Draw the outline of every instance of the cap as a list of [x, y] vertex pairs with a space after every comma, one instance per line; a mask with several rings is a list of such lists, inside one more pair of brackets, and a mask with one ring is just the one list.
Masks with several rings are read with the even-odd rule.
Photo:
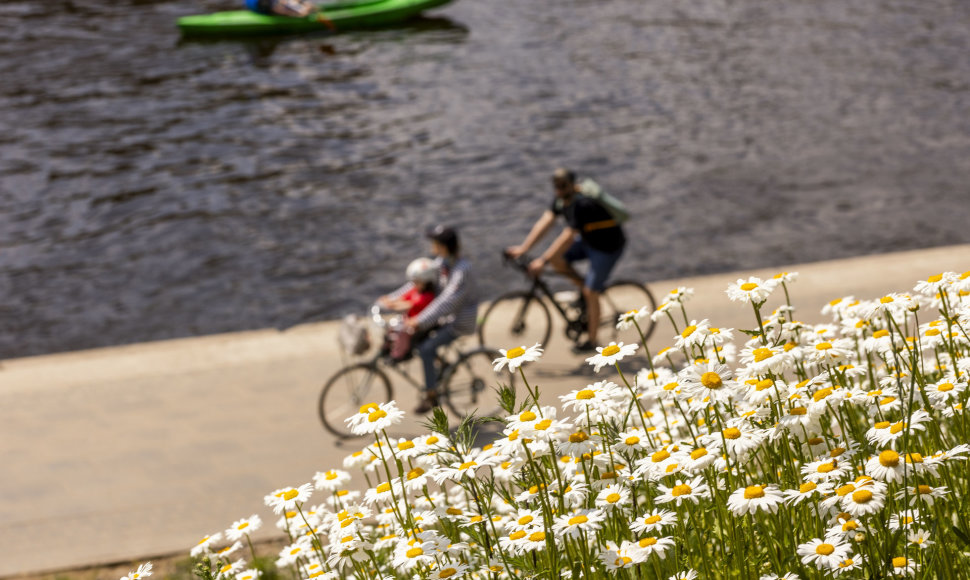
[[456, 231], [452, 228], [438, 224], [440, 225], [433, 226], [426, 230], [426, 237], [442, 244], [449, 249], [450, 252], [454, 253], [458, 245], [458, 237]]

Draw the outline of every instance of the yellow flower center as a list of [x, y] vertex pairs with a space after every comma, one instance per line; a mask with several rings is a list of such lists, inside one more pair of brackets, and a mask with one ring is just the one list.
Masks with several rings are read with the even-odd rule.
[[379, 405], [375, 403], [369, 403], [360, 407], [359, 412], [361, 414], [368, 413], [378, 409]]
[[692, 460], [696, 460], [708, 454], [707, 449], [702, 447], [695, 450], [691, 452], [690, 456]]
[[873, 493], [865, 489], [853, 492], [852, 497], [853, 501], [857, 503], [867, 503], [873, 499]]
[[376, 489], [377, 493], [384, 493], [389, 492], [391, 488], [389, 483], [385, 482], [380, 484], [379, 484]]
[[947, 382], [947, 383], [940, 384], [937, 388], [937, 390], [941, 392], [945, 392], [950, 391], [954, 389], [954, 385], [951, 383]]
[[530, 523], [534, 520], [533, 516], [529, 515], [524, 515], [526, 516], [523, 516], [517, 520], [520, 525], [526, 525]]
[[829, 350], [833, 348], [830, 342], [822, 342], [815, 345], [816, 350], [822, 351]]
[[525, 411], [519, 415], [519, 420], [523, 422], [533, 421], [537, 418], [536, 414], [530, 411]]
[[816, 489], [817, 485], [812, 482], [807, 482], [800, 485], [799, 490], [800, 493], [807, 493], [812, 491]]
[[929, 494], [932, 492], [932, 488], [927, 485], [917, 485], [914, 489], [915, 494], [920, 495]]
[[450, 507], [446, 509], [446, 513], [450, 515], [460, 515], [463, 513], [462, 510], [454, 507]]
[[615, 493], [611, 493], [606, 497], [606, 501], [611, 504], [615, 503], [621, 499], [621, 498], [620, 494]]
[[741, 437], [741, 432], [739, 428], [734, 427], [730, 427], [723, 430], [723, 434], [725, 438], [733, 440]]
[[896, 467], [899, 463], [900, 457], [895, 451], [891, 450], [885, 450], [879, 454], [879, 461], [882, 466], [891, 468]]
[[387, 414], [383, 409], [379, 409], [372, 412], [368, 415], [368, 421], [372, 423], [378, 421], [378, 420], [387, 416]]
[[282, 498], [287, 501], [291, 500], [297, 497], [299, 494], [298, 490], [295, 489], [291, 489], [283, 493]]
[[414, 558], [420, 556], [424, 554], [423, 550], [419, 547], [409, 549], [406, 553], [407, 558]]
[[589, 435], [584, 432], [580, 431], [574, 433], [569, 436], [569, 441], [572, 443], [578, 443], [583, 442], [589, 439]]
[[835, 549], [833, 545], [826, 543], [822, 543], [817, 545], [815, 550], [817, 554], [827, 556], [833, 553]]
[[644, 524], [650, 525], [655, 524], [661, 521], [661, 516], [657, 515], [652, 515], [648, 517], [644, 520]]
[[685, 339], [698, 329], [696, 325], [689, 325], [691, 326], [687, 326], [681, 334], [682, 338], [686, 338]]
[[509, 535], [510, 540], [518, 540], [525, 537], [527, 532], [519, 530], [514, 532]]
[[628, 436], [624, 441], [625, 445], [631, 446], [636, 445], [640, 442], [640, 438], [637, 436]]
[[889, 331], [886, 329], [882, 329], [875, 331], [873, 334], [873, 338], [881, 338], [889, 336]]
[[537, 531], [529, 535], [529, 540], [535, 542], [545, 541], [545, 532]]
[[748, 282], [741, 285], [740, 289], [747, 292], [755, 289], [758, 287], [756, 283]]
[[807, 409], [804, 407], [797, 407], [790, 410], [790, 414], [798, 416], [805, 415], [807, 414]]
[[908, 560], [906, 557], [896, 557], [892, 559], [892, 565], [896, 568], [906, 567]]
[[882, 421], [874, 424], [874, 428], [879, 429], [884, 429], [890, 426], [890, 422], [886, 421]]
[[535, 425], [535, 429], [540, 430], [545, 430], [549, 428], [553, 422], [549, 419], [544, 419]]
[[403, 441], [398, 444], [399, 451], [400, 450], [406, 450], [411, 449], [415, 447], [414, 443], [410, 441]]
[[526, 350], [520, 347], [516, 347], [507, 351], [506, 358], [509, 359], [514, 359], [523, 356]]
[[661, 462], [670, 457], [670, 453], [665, 450], [661, 450], [656, 452], [651, 455], [651, 460], [656, 463]]
[[645, 548], [649, 546], [655, 545], [657, 543], [657, 539], [652, 537], [648, 537], [640, 540], [638, 545], [642, 548]]
[[467, 469], [471, 467], [475, 466], [478, 464], [474, 461], [469, 461], [471, 462], [466, 462], [461, 464], [458, 469]]
[[755, 485], [746, 487], [744, 493], [744, 498], [749, 500], [764, 497], [765, 495], [763, 487], [759, 485]]
[[890, 433], [893, 434], [897, 434], [901, 432], [905, 427], [905, 423], [903, 422], [897, 422], [890, 427]]
[[601, 354], [602, 356], [607, 357], [612, 356], [620, 352], [620, 348], [614, 344], [612, 344], [602, 349]]
[[854, 492], [856, 488], [853, 484], [846, 484], [836, 489], [836, 492], [839, 497], [843, 497], [848, 494]]
[[722, 379], [718, 374], [714, 372], [709, 371], [704, 373], [701, 377], [701, 382], [703, 386], [709, 389], [720, 389], [723, 385]]
[[675, 497], [692, 494], [692, 489], [689, 485], [685, 484], [681, 484], [674, 487], [671, 491], [672, 496]]
[[894, 397], [886, 397], [882, 399], [881, 399], [879, 403], [882, 406], [888, 405], [898, 400]]
[[774, 352], [767, 348], [762, 347], [756, 349], [752, 352], [755, 362], [760, 362], [774, 356]]
[[817, 391], [813, 394], [813, 400], [817, 402], [825, 398], [833, 393], [833, 388], [824, 388]]
[[426, 440], [426, 444], [431, 445], [432, 445], [438, 442], [440, 440], [435, 436], [431, 436]]
[[940, 330], [933, 328], [931, 328], [926, 331], [925, 335], [928, 336], [937, 336], [941, 334]]
[[880, 299], [880, 303], [885, 304], [891, 303], [894, 302], [894, 298], [888, 295], [881, 298]]
[[447, 568], [440, 571], [437, 576], [439, 578], [449, 578], [458, 572], [455, 568]]
[[578, 515], [569, 519], [568, 522], [569, 525], [577, 525], [582, 524], [588, 522], [587, 516], [583, 515]]
[[413, 480], [419, 477], [426, 472], [420, 467], [416, 467], [407, 473], [407, 480]]
[[595, 396], [595, 391], [587, 389], [583, 389], [577, 393], [576, 398], [580, 400], [584, 400], [593, 399]]
[[909, 464], [923, 463], [923, 458], [921, 454], [917, 453], [907, 454], [905, 457], [905, 462]]
[[851, 520], [842, 525], [842, 530], [846, 532], [851, 531], [858, 529], [858, 522], [854, 521], [855, 520]]
[[759, 392], [771, 387], [774, 385], [774, 381], [771, 379], [764, 379], [757, 382], [755, 385], [756, 390]]
[[810, 446], [814, 446], [822, 444], [825, 440], [821, 437], [815, 437], [808, 439], [807, 442]]
[[679, 385], [677, 382], [672, 382], [662, 386], [663, 390], [667, 391], [671, 391], [676, 389]]
[[926, 282], [933, 283], [940, 282], [942, 279], [942, 274], [936, 274], [938, 275], [933, 275], [928, 278]]

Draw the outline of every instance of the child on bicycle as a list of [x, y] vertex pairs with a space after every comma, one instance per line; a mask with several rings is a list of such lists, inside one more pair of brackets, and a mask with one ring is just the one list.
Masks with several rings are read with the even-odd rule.
[[[412, 285], [399, 296], [394, 298], [385, 295], [378, 299], [378, 303], [381, 307], [391, 310], [403, 312], [409, 318], [416, 316], [433, 301], [437, 294], [440, 271], [437, 263], [429, 258], [422, 257], [414, 260], [408, 265], [406, 272], [407, 281]], [[409, 357], [411, 350], [410, 346], [415, 337], [404, 329], [389, 329], [384, 344], [389, 346], [389, 353], [394, 360], [403, 360]]]

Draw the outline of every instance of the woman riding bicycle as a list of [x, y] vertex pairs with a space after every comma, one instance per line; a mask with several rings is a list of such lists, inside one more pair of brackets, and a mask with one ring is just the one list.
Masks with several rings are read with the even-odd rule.
[[[430, 240], [432, 253], [435, 257], [440, 269], [440, 292], [429, 305], [416, 315], [405, 319], [404, 324], [413, 334], [428, 332], [427, 337], [418, 342], [417, 350], [422, 362], [425, 381], [425, 390], [423, 400], [414, 412], [424, 414], [437, 405], [435, 362], [438, 348], [454, 341], [460, 336], [475, 333], [478, 304], [478, 298], [469, 262], [459, 255], [460, 248], [457, 232], [451, 228], [439, 225], [427, 230], [426, 237]], [[414, 285], [410, 282], [382, 298], [378, 302], [396, 300], [411, 289]]]

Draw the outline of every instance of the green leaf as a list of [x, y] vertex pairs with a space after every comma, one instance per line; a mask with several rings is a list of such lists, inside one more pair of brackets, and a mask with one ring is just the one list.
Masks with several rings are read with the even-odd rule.
[[740, 332], [752, 337], [760, 337], [761, 335], [761, 331], [759, 330], [754, 330], [736, 329]]
[[962, 530], [958, 527], [956, 525], [952, 525], [952, 529], [955, 535], [962, 540], [967, 547], [970, 548], [970, 534]]

